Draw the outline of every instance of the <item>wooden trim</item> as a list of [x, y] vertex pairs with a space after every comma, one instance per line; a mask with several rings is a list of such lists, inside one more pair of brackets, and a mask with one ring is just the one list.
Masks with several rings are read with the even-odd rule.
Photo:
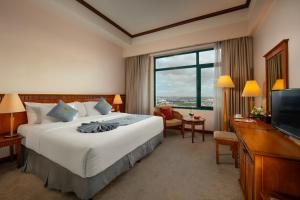
[[79, 3], [91, 11], [95, 14], [102, 18], [109, 23], [124, 33], [128, 36], [132, 38], [141, 36], [168, 29], [176, 27], [182, 25], [209, 18], [229, 13], [248, 8], [250, 6], [251, 0], [245, 0], [247, 1], [243, 4], [233, 7], [214, 12], [207, 14], [199, 16], [185, 20], [174, 23], [156, 28], [141, 32], [140, 33], [132, 34], [127, 31], [119, 25], [109, 18], [99, 11], [94, 7], [89, 4], [84, 0], [75, 0]]
[[75, 0], [79, 3], [91, 11], [95, 14], [102, 18], [109, 23], [124, 33], [128, 36], [132, 38], [134, 36], [131, 34], [119, 25], [109, 18], [95, 8], [86, 2], [87, 1], [81, 0]]
[[267, 113], [270, 113], [269, 102], [269, 96], [268, 96], [270, 93], [269, 89], [268, 72], [268, 68], [267, 64], [270, 59], [279, 53], [282, 52], [283, 56], [283, 69], [284, 67], [283, 75], [283, 79], [285, 79], [285, 86], [287, 90], [289, 87], [288, 65], [288, 43], [289, 39], [285, 39], [280, 42], [263, 56], [265, 59], [266, 85], [265, 92], [266, 90], [266, 109]]
[[244, 4], [226, 9], [203, 15], [189, 19], [178, 22], [171, 24], [163, 26], [153, 29], [135, 34], [132, 35], [132, 37], [136, 37], [144, 35], [149, 34], [160, 31], [172, 28], [182, 25], [209, 18], [225, 14], [229, 13], [243, 9], [248, 8], [250, 4], [251, 0], [247, 0]]
[[263, 56], [264, 57], [268, 60], [269, 59], [280, 52], [284, 50], [287, 46], [289, 39], [285, 39], [280, 42], [274, 47]]
[[[115, 94], [107, 94], [103, 95], [99, 94], [19, 94], [20, 97], [23, 103], [26, 102], [52, 103], [56, 103], [60, 100], [63, 100], [65, 102], [72, 102], [77, 101], [81, 102], [92, 101], [97, 101], [101, 97], [105, 98], [112, 105]], [[9, 124], [10, 120], [10, 114], [0, 114], [0, 135], [3, 134], [9, 133], [10, 128]], [[16, 113], [14, 114], [15, 120], [14, 132], [16, 132], [19, 125], [25, 124], [28, 122], [26, 112], [19, 112], [21, 113]], [[125, 95], [121, 95], [122, 100], [123, 102], [124, 103], [120, 105], [120, 110], [121, 112], [125, 112], [126, 97]], [[0, 94], [0, 101], [1, 101], [4, 95], [5, 94]], [[114, 104], [113, 107], [115, 108]]]

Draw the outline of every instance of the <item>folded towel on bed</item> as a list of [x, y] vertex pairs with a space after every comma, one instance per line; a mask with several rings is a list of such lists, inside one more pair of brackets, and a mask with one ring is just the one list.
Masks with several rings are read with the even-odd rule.
[[96, 133], [109, 131], [115, 129], [119, 126], [119, 123], [113, 123], [99, 122], [95, 121], [97, 122], [84, 123], [79, 127], [77, 129], [79, 132], [84, 133]]
[[100, 122], [96, 121], [97, 122], [84, 123], [79, 127], [77, 129], [79, 132], [84, 133], [96, 133], [109, 131], [115, 129], [119, 126], [125, 126], [141, 121], [150, 117], [152, 116], [150, 115], [132, 115], [134, 114], [115, 119], [109, 120], [104, 122]]

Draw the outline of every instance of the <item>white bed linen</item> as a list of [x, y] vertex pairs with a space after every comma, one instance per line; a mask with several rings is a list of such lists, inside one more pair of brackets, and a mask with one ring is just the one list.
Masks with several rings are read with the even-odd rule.
[[24, 144], [27, 148], [31, 149], [40, 154], [46, 157], [52, 161], [66, 168], [72, 172], [84, 178], [96, 175], [139, 146], [158, 134], [163, 130], [163, 123], [162, 118], [154, 116], [127, 126], [121, 126], [109, 132], [97, 133], [79, 133], [76, 129], [82, 122], [99, 121], [104, 121], [125, 116], [129, 114], [121, 113], [112, 113], [108, 115], [102, 115], [80, 118], [74, 121], [65, 123], [59, 122], [46, 124], [22, 125], [19, 127], [18, 132], [25, 137]]

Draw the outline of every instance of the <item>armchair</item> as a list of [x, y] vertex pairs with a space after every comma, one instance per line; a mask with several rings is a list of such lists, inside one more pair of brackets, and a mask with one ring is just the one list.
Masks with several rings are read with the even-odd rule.
[[[154, 115], [157, 116], [161, 116], [163, 119], [164, 127], [164, 131], [163, 132], [165, 138], [166, 136], [166, 129], [171, 128], [179, 128], [180, 131], [181, 129], [182, 123], [182, 119], [183, 117], [179, 112], [175, 111], [169, 106], [159, 106], [161, 107], [156, 107], [154, 111]], [[162, 108], [171, 108], [172, 112], [171, 118], [169, 120], [161, 111]]]

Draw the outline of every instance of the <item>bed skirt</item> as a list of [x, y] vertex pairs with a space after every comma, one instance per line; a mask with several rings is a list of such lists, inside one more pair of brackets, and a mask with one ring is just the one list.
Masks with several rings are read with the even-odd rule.
[[59, 165], [34, 151], [23, 146], [23, 166], [22, 168], [23, 172], [26, 172], [34, 174], [40, 177], [44, 183], [44, 186], [50, 189], [54, 189], [65, 193], [68, 192], [74, 192], [78, 198], [85, 200], [93, 198], [94, 195], [108, 185], [111, 181], [124, 172], [128, 170], [134, 166], [136, 162], [140, 160], [144, 157], [152, 152], [163, 140], [163, 134], [161, 133], [149, 140], [145, 143], [126, 155], [109, 167], [103, 171], [93, 177], [83, 178], [71, 172], [67, 169]]

